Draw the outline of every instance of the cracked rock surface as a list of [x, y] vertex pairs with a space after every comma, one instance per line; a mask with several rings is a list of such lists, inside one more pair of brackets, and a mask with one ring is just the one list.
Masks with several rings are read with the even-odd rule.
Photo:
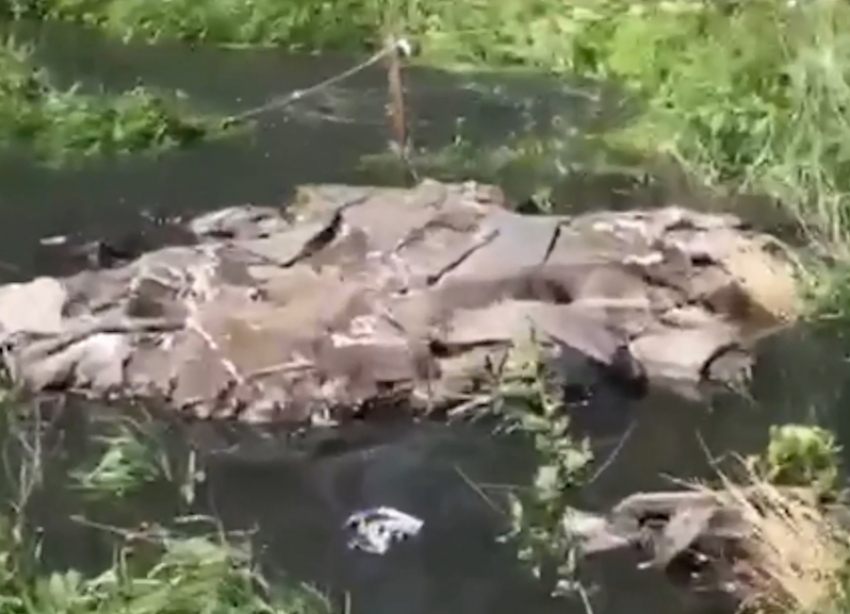
[[507, 352], [532, 337], [554, 358], [569, 351], [623, 380], [670, 385], [690, 395], [708, 380], [729, 382], [748, 375], [752, 340], [793, 319], [797, 309], [794, 278], [769, 237], [746, 231], [735, 217], [699, 213], [676, 207], [648, 211], [600, 212], [573, 217], [521, 215], [510, 210], [498, 188], [476, 184], [445, 184], [427, 180], [413, 189], [334, 186], [306, 186], [286, 210], [252, 206], [234, 207], [195, 218], [188, 226], [198, 243], [148, 252], [127, 265], [0, 287], [0, 339], [5, 347], [3, 362], [13, 382], [32, 391], [61, 390], [103, 397], [152, 398], [197, 417], [232, 418], [253, 422], [331, 423], [376, 410], [421, 414], [451, 410], [493, 389]]

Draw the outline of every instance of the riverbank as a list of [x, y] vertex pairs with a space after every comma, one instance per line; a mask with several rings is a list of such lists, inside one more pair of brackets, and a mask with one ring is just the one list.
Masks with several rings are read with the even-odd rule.
[[644, 110], [633, 122], [607, 137], [608, 142], [661, 159], [674, 159], [694, 180], [715, 190], [722, 197], [750, 194], [766, 196], [765, 206], [777, 206], [804, 229], [811, 254], [830, 262], [811, 265], [805, 281], [813, 295], [813, 308], [818, 315], [843, 315], [847, 309], [845, 276], [850, 238], [850, 206], [846, 148], [850, 127], [845, 117], [850, 99], [848, 79], [850, 4], [824, 1], [800, 3], [759, 0], [752, 2], [707, 3], [695, 2], [659, 3], [634, 9], [615, 2], [586, 20], [575, 40], [575, 49], [583, 50], [572, 69], [583, 75], [619, 80], [644, 103]]

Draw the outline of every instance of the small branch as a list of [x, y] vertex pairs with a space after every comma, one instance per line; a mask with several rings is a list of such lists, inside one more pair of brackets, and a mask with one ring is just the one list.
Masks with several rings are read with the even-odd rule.
[[630, 438], [637, 425], [637, 420], [634, 418], [614, 449], [603, 463], [588, 480], [586, 484], [588, 485], [594, 483], [614, 461]]

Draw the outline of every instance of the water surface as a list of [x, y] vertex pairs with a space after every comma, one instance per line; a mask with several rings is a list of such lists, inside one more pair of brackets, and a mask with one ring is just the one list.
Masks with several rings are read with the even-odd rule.
[[[483, 484], [528, 485], [535, 457], [521, 442], [492, 437], [487, 427], [401, 426], [363, 429], [322, 454], [296, 454], [282, 438], [259, 432], [236, 432], [208, 424], [176, 429], [171, 445], [178, 454], [192, 445], [203, 450], [208, 479], [199, 486], [196, 509], [216, 514], [228, 528], [256, 528], [265, 561], [273, 568], [351, 596], [353, 611], [371, 614], [507, 614], [521, 610], [562, 612], [581, 605], [548, 602], [517, 566], [510, 551], [494, 541], [505, 520], [461, 475]], [[385, 78], [376, 68], [287, 110], [262, 115], [254, 134], [161, 155], [90, 164], [81, 169], [51, 170], [19, 160], [0, 168], [1, 261], [15, 268], [7, 277], [23, 278], [45, 271], [37, 239], [62, 233], [86, 237], [119, 236], [138, 229], [142, 210], [180, 216], [243, 202], [279, 204], [302, 183], [375, 181], [358, 166], [363, 156], [386, 151], [387, 136], [383, 114]], [[707, 404], [689, 403], [659, 392], [637, 402], [604, 386], [597, 388], [589, 403], [573, 413], [577, 432], [591, 436], [597, 456], [604, 462], [627, 430], [632, 433], [608, 469], [577, 496], [577, 503], [598, 510], [637, 490], [671, 487], [668, 477], [708, 476], [710, 454], [757, 451], [765, 442], [768, 424], [790, 420], [816, 421], [835, 428], [844, 441], [850, 436], [850, 423], [841, 415], [849, 394], [843, 340], [817, 338], [803, 331], [791, 331], [763, 345], [750, 399], [726, 393]], [[65, 84], [80, 79], [87, 88], [123, 89], [138, 83], [184, 90], [197, 105], [224, 113], [238, 113], [288, 91], [306, 87], [351, 66], [356, 57], [294, 57], [275, 51], [233, 51], [175, 46], [123, 45], [75, 28], [53, 27], [47, 30], [22, 32], [38, 41], [38, 55]], [[541, 78], [460, 76], [418, 69], [409, 73], [418, 142], [434, 150], [451, 143], [460, 127], [484, 149], [525, 131], [546, 135], [555, 115], [578, 128], [599, 120], [599, 101], [565, 83]], [[599, 589], [594, 596], [595, 612], [609, 614], [706, 611], [715, 605], [676, 590], [655, 574], [635, 571], [633, 558], [621, 557], [587, 567], [585, 580]], [[45, 552], [53, 564], [94, 568], [108, 560], [111, 543], [103, 534], [68, 521], [79, 500], [57, 482], [39, 499], [34, 520], [45, 528]], [[392, 505], [426, 520], [422, 538], [380, 557], [347, 551], [340, 528], [348, 513], [368, 505]], [[582, 176], [573, 185], [571, 204], [585, 208], [628, 205], [621, 188], [632, 184], [621, 176], [590, 180]], [[91, 431], [77, 419], [68, 418], [60, 430], [55, 480], [61, 480], [63, 468], [90, 450]], [[135, 507], [95, 510], [110, 520], [173, 516], [178, 506], [164, 485]], [[513, 178], [504, 187], [518, 196], [529, 187]], [[658, 194], [643, 193], [644, 202], [656, 202]]]

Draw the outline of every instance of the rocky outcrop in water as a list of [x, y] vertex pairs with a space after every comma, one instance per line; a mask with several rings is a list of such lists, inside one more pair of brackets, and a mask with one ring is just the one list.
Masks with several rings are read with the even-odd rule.
[[380, 410], [431, 414], [474, 403], [497, 389], [508, 352], [531, 337], [557, 365], [577, 354], [622, 382], [671, 384], [688, 394], [707, 381], [731, 381], [749, 372], [749, 344], [761, 334], [795, 317], [794, 279], [768, 237], [745, 231], [733, 216], [703, 214], [674, 207], [651, 211], [603, 212], [574, 217], [521, 215], [508, 209], [498, 188], [473, 184], [452, 185], [427, 180], [414, 189], [325, 186], [305, 187], [287, 210], [240, 206], [197, 218], [188, 225], [199, 241], [193, 245], [161, 248], [122, 266], [0, 287], [0, 321], [5, 365], [12, 382], [32, 391], [62, 390], [108, 398], [121, 396], [157, 399], [193, 416], [247, 420], [328, 423]]

